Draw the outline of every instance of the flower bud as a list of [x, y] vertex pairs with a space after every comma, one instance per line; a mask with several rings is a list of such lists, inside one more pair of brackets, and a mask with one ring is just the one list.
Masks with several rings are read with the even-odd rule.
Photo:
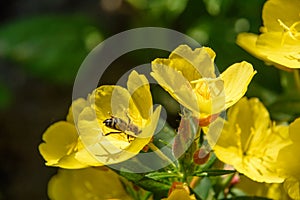
[[193, 159], [194, 163], [200, 165], [201, 165], [207, 162], [210, 156], [210, 152], [206, 149], [202, 147], [200, 148], [194, 152]]

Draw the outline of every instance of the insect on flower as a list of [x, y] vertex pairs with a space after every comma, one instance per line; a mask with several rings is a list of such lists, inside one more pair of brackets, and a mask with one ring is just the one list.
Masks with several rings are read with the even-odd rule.
[[127, 137], [127, 138], [130, 143], [130, 137], [137, 137], [141, 132], [138, 127], [130, 122], [130, 118], [128, 116], [128, 122], [127, 122], [124, 120], [123, 119], [112, 116], [111, 117], [111, 118], [105, 120], [102, 122], [106, 125], [104, 126], [117, 130], [114, 132], [110, 132], [105, 135], [106, 136], [112, 134], [118, 134], [123, 133], [128, 136]]

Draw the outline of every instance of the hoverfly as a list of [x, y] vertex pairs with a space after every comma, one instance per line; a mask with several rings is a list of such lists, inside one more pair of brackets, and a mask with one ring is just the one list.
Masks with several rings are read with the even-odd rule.
[[123, 133], [127, 136], [128, 142], [130, 137], [137, 137], [141, 132], [137, 126], [131, 123], [129, 118], [128, 116], [129, 121], [127, 122], [124, 120], [123, 119], [112, 116], [111, 117], [111, 118], [104, 120], [103, 123], [104, 123], [106, 127], [117, 130], [114, 132], [110, 132], [106, 134], [106, 136], [112, 134], [118, 134]]

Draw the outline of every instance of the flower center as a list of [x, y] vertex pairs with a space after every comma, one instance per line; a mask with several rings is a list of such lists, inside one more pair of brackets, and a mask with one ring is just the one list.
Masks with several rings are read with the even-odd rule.
[[191, 84], [195, 84], [193, 88], [194, 88], [194, 91], [197, 96], [197, 98], [200, 98], [202, 100], [210, 100], [211, 96], [210, 94], [210, 90], [208, 85], [205, 80], [201, 79], [197, 79], [199, 80], [195, 80], [190, 82]]
[[283, 35], [281, 43], [283, 45], [287, 36], [288, 36], [293, 39], [296, 40], [300, 40], [300, 21], [297, 21], [293, 23], [290, 27], [288, 26], [283, 22], [279, 19], [276, 20], [279, 22], [280, 26], [284, 27], [283, 28]]

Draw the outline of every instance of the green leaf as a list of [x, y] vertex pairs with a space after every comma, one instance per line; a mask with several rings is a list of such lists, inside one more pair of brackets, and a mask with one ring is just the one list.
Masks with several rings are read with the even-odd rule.
[[170, 189], [171, 185], [169, 185], [162, 183], [158, 181], [155, 181], [151, 179], [144, 179], [136, 183], [134, 183], [141, 187], [145, 189], [146, 190], [153, 192], [153, 193], [166, 195], [167, 194], [169, 189]]
[[147, 173], [146, 177], [156, 180], [159, 180], [167, 178], [180, 178], [179, 174], [170, 172], [153, 172], [148, 174]]
[[79, 67], [91, 48], [100, 42], [103, 38], [102, 34], [94, 24], [93, 20], [81, 15], [48, 15], [14, 21], [0, 27], [0, 56], [11, 60], [19, 64], [32, 74], [49, 80], [61, 83], [72, 83]]
[[128, 180], [133, 182], [137, 182], [143, 179], [144, 177], [144, 175], [142, 174], [135, 173], [131, 173], [123, 171], [115, 171], [118, 173], [122, 176]]
[[150, 191], [160, 196], [160, 195], [163, 196], [167, 195], [169, 188], [170, 190], [171, 185], [163, 183], [159, 181], [145, 177], [145, 175], [143, 174], [132, 173], [121, 171], [120, 171], [116, 173], [118, 173], [125, 178], [130, 181], [148, 191]]
[[140, 189], [142, 188], [137, 188], [137, 186], [131, 182], [124, 178], [120, 178], [121, 181], [126, 190], [127, 193], [135, 200], [148, 200], [152, 194], [151, 192], [144, 190]]
[[233, 170], [226, 170], [210, 169], [206, 169], [208, 170], [198, 171], [194, 172], [194, 175], [197, 176], [219, 176], [229, 174], [235, 173], [237, 171]]
[[208, 200], [213, 199], [214, 193], [213, 189], [212, 188], [213, 185], [211, 181], [208, 177], [204, 177], [200, 182], [200, 183], [196, 185], [196, 187], [192, 189], [196, 195], [200, 197], [202, 199]]
[[273, 200], [268, 198], [263, 197], [251, 196], [238, 196], [240, 197], [227, 198], [222, 200]]

